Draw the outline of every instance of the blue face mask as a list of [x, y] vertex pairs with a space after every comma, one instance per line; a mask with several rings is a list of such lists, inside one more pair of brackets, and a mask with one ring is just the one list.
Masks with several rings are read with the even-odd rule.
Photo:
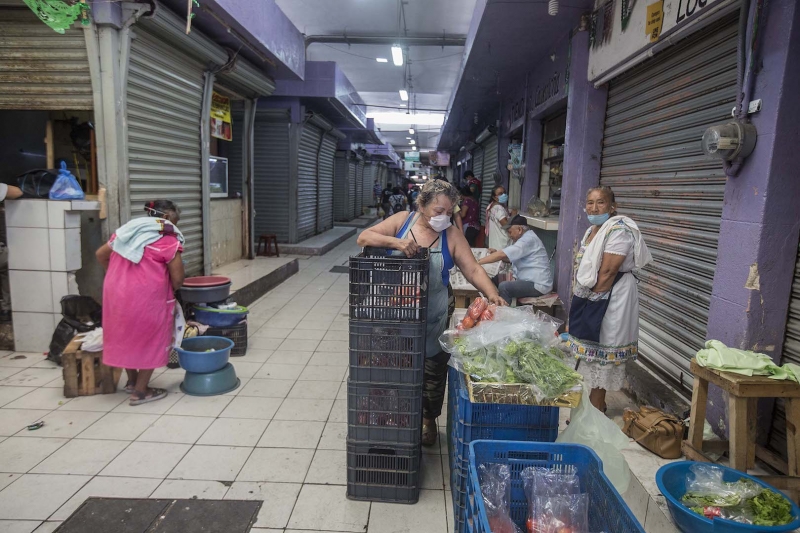
[[606, 214], [594, 215], [588, 214], [588, 219], [591, 224], [599, 226], [604, 224], [610, 217], [610, 213], [604, 213]]
[[498, 202], [502, 204], [503, 204], [507, 203], [508, 199], [508, 195], [504, 193], [498, 197]]

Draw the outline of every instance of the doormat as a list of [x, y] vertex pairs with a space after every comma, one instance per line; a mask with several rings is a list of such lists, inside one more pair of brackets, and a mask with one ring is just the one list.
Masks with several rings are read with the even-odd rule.
[[262, 505], [262, 501], [214, 500], [182, 499], [177, 500], [151, 499], [89, 498], [54, 531], [61, 533], [94, 533], [103, 532], [126, 533], [181, 533], [192, 532], [215, 533], [246, 533], [250, 531]]

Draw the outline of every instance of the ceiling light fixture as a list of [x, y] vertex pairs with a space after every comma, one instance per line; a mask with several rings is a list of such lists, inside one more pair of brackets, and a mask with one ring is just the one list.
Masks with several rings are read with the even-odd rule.
[[412, 140], [411, 138], [410, 143], [412, 145], [416, 144], [416, 142], [413, 138]]
[[395, 45], [391, 47], [393, 62], [395, 66], [403, 66], [403, 54], [402, 49], [399, 45]]
[[441, 126], [444, 121], [444, 113], [431, 113], [411, 112], [410, 110], [407, 112], [397, 112], [371, 111], [367, 113], [367, 118], [373, 118], [376, 124], [387, 125], [396, 125], [410, 127], [413, 125], [420, 126]]
[[403, 89], [400, 89], [399, 91], [400, 97], [402, 101], [408, 101], [409, 97], [407, 90]]
[[408, 128], [410, 129], [408, 130], [409, 134], [413, 135], [415, 132], [416, 131], [412, 128]]
[[387, 58], [379, 57], [375, 59], [377, 60], [376, 61], [380, 63], [388, 63], [388, 59]]

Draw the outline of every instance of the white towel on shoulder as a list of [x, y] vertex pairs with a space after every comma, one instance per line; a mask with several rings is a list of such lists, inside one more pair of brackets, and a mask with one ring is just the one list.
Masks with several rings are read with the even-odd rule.
[[653, 261], [652, 257], [642, 237], [640, 230], [633, 220], [625, 216], [616, 216], [611, 218], [603, 224], [595, 237], [586, 248], [576, 276], [577, 282], [586, 287], [591, 288], [596, 285], [598, 272], [601, 264], [604, 252], [606, 239], [613, 226], [622, 221], [631, 232], [635, 239], [634, 252], [635, 268], [640, 269]]

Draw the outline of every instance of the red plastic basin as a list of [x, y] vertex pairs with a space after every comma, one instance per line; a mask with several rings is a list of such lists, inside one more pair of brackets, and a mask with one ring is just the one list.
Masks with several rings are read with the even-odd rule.
[[231, 282], [230, 278], [222, 276], [199, 276], [185, 279], [183, 286], [193, 288], [212, 287], [224, 285]]

